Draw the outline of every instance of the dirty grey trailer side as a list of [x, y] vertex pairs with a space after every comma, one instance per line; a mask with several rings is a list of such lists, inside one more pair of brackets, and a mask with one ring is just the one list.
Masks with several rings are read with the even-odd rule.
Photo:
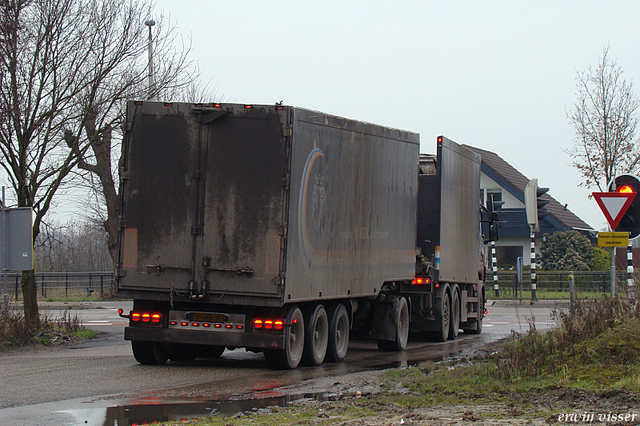
[[417, 245], [421, 254], [416, 265], [416, 285], [405, 285], [402, 292], [411, 297], [411, 318], [412, 330], [425, 332], [438, 341], [457, 338], [459, 328], [472, 333], [481, 333], [484, 310], [484, 284], [483, 241], [481, 233], [479, 203], [481, 156], [442, 136], [437, 139], [437, 156], [423, 156], [420, 167], [418, 201]]
[[[283, 105], [197, 104], [130, 101], [127, 106], [121, 189], [121, 243], [118, 294], [135, 299], [125, 337], [131, 341], [137, 359], [148, 364], [186, 358], [204, 348], [215, 354], [225, 347], [247, 347], [263, 351], [271, 364], [292, 368], [303, 358], [313, 364], [321, 363], [325, 356], [338, 360], [344, 357], [350, 322], [361, 299], [381, 300], [400, 281], [413, 279], [415, 258], [418, 134], [388, 128]], [[398, 304], [398, 295], [384, 301], [385, 312]], [[395, 328], [380, 337], [395, 340]], [[312, 341], [320, 333], [320, 341]]]

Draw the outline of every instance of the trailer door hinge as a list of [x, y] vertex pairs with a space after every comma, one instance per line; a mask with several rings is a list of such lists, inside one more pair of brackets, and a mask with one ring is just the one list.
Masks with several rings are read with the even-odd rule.
[[225, 110], [218, 109], [216, 110], [205, 110], [201, 112], [196, 121], [200, 123], [205, 124], [211, 123], [226, 114]]

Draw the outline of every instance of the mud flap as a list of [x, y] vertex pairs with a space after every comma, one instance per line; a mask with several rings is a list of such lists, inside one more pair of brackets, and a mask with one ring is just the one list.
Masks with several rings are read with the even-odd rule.
[[390, 296], [385, 301], [376, 303], [374, 309], [371, 330], [369, 334], [369, 338], [380, 340], [393, 341], [396, 339], [398, 314], [397, 313], [400, 307], [400, 299], [396, 296]]

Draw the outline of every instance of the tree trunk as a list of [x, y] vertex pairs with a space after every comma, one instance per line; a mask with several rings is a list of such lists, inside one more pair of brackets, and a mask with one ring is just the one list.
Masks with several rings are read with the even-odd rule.
[[25, 323], [29, 328], [40, 329], [40, 320], [37, 301], [37, 288], [34, 270], [26, 270], [22, 272], [21, 286], [23, 297]]

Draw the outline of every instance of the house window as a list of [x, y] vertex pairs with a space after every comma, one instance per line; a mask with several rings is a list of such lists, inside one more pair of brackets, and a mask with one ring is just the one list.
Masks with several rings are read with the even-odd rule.
[[487, 189], [487, 202], [490, 202], [492, 199], [495, 203], [496, 202], [502, 201], [502, 190], [500, 189]]

